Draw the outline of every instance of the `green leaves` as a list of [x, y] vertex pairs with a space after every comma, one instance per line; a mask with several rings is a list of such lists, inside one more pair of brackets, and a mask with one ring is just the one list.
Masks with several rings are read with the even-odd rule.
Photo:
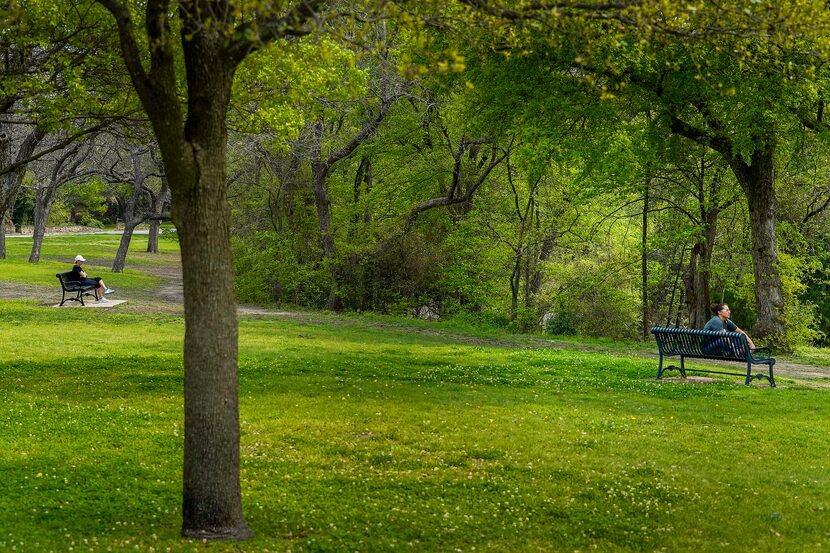
[[366, 85], [367, 77], [365, 70], [358, 68], [355, 53], [339, 45], [328, 36], [288, 41], [278, 41], [249, 56], [238, 70], [234, 90], [234, 108], [232, 112], [234, 124], [251, 132], [266, 132], [274, 134], [279, 141], [295, 138], [304, 124], [304, 110], [313, 103], [315, 98], [324, 97], [334, 100], [350, 98], [360, 93]]

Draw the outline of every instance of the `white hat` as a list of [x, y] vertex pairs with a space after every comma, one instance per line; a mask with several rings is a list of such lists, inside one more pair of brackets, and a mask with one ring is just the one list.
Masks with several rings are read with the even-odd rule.
[[77, 255], [74, 259], [75, 262], [79, 261], [84, 262], [87, 260], [81, 255]]

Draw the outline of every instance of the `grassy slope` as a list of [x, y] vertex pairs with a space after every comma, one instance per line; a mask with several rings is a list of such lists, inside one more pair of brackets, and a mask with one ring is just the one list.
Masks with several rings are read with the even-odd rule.
[[[459, 342], [451, 337], [415, 332], [411, 328], [374, 328], [362, 319], [319, 317], [319, 323], [249, 317], [240, 324], [240, 388], [244, 508], [257, 537], [242, 546], [188, 542], [178, 538], [182, 428], [181, 317], [119, 310], [53, 310], [28, 301], [0, 301], [0, 425], [0, 550], [165, 551], [519, 550], [686, 551], [823, 551], [828, 549], [828, 406], [826, 391], [795, 387], [743, 387], [735, 377], [708, 386], [653, 381], [653, 361], [631, 356], [567, 350], [506, 348]], [[0, 270], [20, 263], [11, 258]]]

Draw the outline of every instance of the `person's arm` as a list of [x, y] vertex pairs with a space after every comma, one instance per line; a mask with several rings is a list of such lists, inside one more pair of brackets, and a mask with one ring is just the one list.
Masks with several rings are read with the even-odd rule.
[[742, 334], [746, 336], [747, 343], [751, 350], [755, 350], [756, 348], [755, 344], [745, 331], [736, 326], [734, 331]]

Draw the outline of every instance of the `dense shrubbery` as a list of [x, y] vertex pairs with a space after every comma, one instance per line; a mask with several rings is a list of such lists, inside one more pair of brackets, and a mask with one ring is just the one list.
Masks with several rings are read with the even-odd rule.
[[235, 283], [237, 296], [240, 302], [267, 305], [294, 305], [312, 307], [319, 307], [325, 301], [328, 281], [327, 273], [320, 265], [300, 264], [293, 253], [289, 243], [272, 232], [261, 232], [248, 239], [236, 238], [232, 241], [236, 274]]
[[[474, 222], [476, 215], [471, 213], [466, 222], [436, 225], [393, 236], [381, 242], [354, 245], [337, 259], [338, 293], [343, 309], [409, 315], [414, 308], [428, 306], [445, 317], [474, 320], [525, 331], [635, 339], [642, 331], [642, 295], [636, 273], [627, 269], [631, 252], [618, 246], [602, 252], [602, 243], [586, 243], [582, 256], [564, 249], [542, 267], [546, 281], [529, 306], [523, 294], [517, 310], [510, 312], [508, 271], [514, 261], [513, 252], [498, 245]], [[320, 309], [328, 298], [332, 275], [313, 240], [292, 240], [274, 231], [260, 231], [236, 237], [233, 242], [236, 272], [236, 290], [240, 302], [267, 305], [292, 305]], [[823, 339], [819, 324], [828, 317], [815, 297], [825, 266], [815, 258], [782, 254], [780, 263], [785, 295], [787, 334], [771, 339], [778, 347], [791, 348]], [[751, 330], [755, 316], [751, 262], [747, 254], [740, 256], [715, 257], [718, 269], [712, 274], [712, 301], [725, 301], [732, 306], [736, 323]], [[650, 282], [651, 324], [685, 324], [684, 304], [672, 260], [654, 255], [649, 264]], [[665, 286], [676, 286], [669, 299]]]

